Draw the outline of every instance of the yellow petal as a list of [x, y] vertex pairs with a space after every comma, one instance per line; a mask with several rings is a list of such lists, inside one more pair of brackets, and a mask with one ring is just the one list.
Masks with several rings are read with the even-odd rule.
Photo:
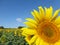
[[33, 18], [37, 21], [39, 21], [40, 18], [39, 13], [39, 12], [35, 10], [32, 12], [30, 13], [35, 17]]
[[36, 34], [36, 30], [26, 28], [22, 28], [23, 32], [24, 33], [29, 35], [33, 35]]
[[38, 7], [39, 9], [40, 18], [44, 18], [45, 13], [44, 12], [43, 8], [40, 6]]
[[60, 41], [59, 41], [54, 44], [55, 45], [60, 45]]
[[36, 35], [32, 37], [30, 41], [30, 44], [35, 43], [35, 42], [37, 38], [37, 36]]
[[38, 23], [34, 20], [30, 18], [27, 18], [25, 19], [32, 23], [36, 24]]
[[29, 45], [30, 43], [30, 37], [28, 36], [26, 36], [25, 39], [28, 43]]
[[51, 21], [55, 20], [58, 15], [60, 11], [60, 9], [58, 10], [56, 10], [51, 20], [53, 20]]
[[23, 30], [22, 34], [23, 36], [27, 36], [29, 34], [26, 34]]
[[56, 26], [60, 28], [60, 25], [58, 25]]
[[51, 19], [52, 17], [53, 8], [51, 7], [49, 8], [45, 8], [45, 13], [47, 14], [45, 14], [47, 19]]
[[40, 40], [40, 45], [49, 45], [49, 44], [42, 40]]
[[39, 45], [40, 44], [40, 40], [41, 39], [37, 38], [36, 43], [36, 45]]
[[60, 15], [59, 18], [58, 16], [54, 22], [58, 25], [60, 24]]
[[29, 22], [24, 22], [24, 24], [25, 24], [31, 28], [36, 28], [36, 24]]

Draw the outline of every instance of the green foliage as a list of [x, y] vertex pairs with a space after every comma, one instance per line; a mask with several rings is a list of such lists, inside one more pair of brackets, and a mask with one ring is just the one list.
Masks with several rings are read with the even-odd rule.
[[0, 26], [0, 29], [4, 29], [4, 27], [2, 26]]
[[24, 28], [23, 27], [23, 26], [19, 26], [18, 29]]
[[[8, 29], [3, 29], [2, 31], [0, 28], [0, 45], [28, 45], [26, 41], [24, 40], [24, 36], [21, 35], [21, 32], [18, 32], [22, 30], [19, 29], [18, 31], [18, 29], [13, 30], [11, 29], [8, 33], [6, 30]], [[16, 34], [15, 36], [14, 32], [16, 30]], [[20, 36], [17, 35], [20, 34]]]

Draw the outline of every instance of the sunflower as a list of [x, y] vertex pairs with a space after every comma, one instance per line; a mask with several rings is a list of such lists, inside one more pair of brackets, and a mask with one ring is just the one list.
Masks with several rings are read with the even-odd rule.
[[26, 24], [26, 27], [22, 28], [23, 32], [22, 33], [25, 37], [25, 39], [28, 43], [30, 45], [60, 45], [60, 16], [58, 16], [58, 14], [60, 11], [60, 9], [56, 10], [53, 14], [53, 9], [51, 5], [49, 8], [46, 8], [45, 6], [44, 10], [41, 6], [37, 7], [39, 8], [39, 11], [38, 11], [34, 9], [35, 10], [31, 12], [31, 13], [33, 17], [34, 18], [26, 18], [27, 22], [23, 22]]

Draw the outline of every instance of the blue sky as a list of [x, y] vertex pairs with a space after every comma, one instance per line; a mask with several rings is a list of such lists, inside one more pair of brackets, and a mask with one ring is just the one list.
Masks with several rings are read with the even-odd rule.
[[31, 17], [32, 19], [32, 17], [30, 12], [34, 10], [32, 9], [34, 9], [38, 10], [38, 6], [47, 7], [48, 7], [52, 6], [54, 9], [55, 10], [60, 8], [60, 0], [0, 0], [0, 26], [8, 27], [9, 29], [9, 27], [12, 28], [20, 26], [24, 26], [23, 22], [25, 21], [25, 18]]

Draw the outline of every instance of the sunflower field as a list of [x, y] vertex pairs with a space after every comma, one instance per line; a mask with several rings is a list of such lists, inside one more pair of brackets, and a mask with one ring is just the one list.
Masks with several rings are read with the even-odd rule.
[[21, 35], [21, 29], [16, 29], [18, 28], [14, 29], [16, 28], [8, 28], [4, 29], [0, 29], [0, 45], [28, 45], [24, 39], [24, 36]]

